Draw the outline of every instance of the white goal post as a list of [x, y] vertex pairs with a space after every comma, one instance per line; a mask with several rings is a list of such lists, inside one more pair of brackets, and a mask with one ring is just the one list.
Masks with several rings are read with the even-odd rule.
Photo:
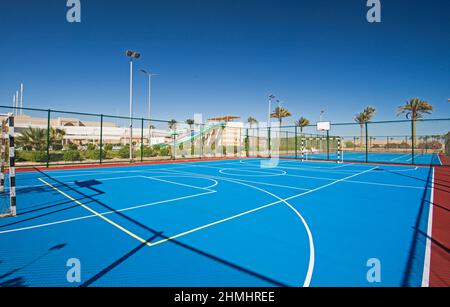
[[[16, 183], [15, 160], [14, 127], [14, 116], [11, 112], [7, 114], [0, 114], [1, 125], [0, 152], [0, 194], [1, 199], [0, 208], [0, 217], [11, 216], [16, 216]], [[5, 189], [5, 179], [7, 175], [9, 182], [9, 186]]]

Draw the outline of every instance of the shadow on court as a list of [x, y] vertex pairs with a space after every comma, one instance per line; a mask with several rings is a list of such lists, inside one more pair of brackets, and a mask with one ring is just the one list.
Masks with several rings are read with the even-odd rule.
[[[154, 240], [158, 238], [163, 239], [168, 239], [170, 238], [162, 234], [165, 232], [155, 230], [144, 224], [130, 217], [123, 213], [118, 211], [104, 203], [82, 192], [75, 189], [38, 169], [35, 170], [53, 182], [55, 182], [60, 186], [80, 195], [85, 199], [89, 199], [92, 203], [96, 203], [109, 211], [113, 211], [114, 213], [140, 228], [145, 230], [152, 234], [151, 240]], [[179, 241], [173, 239], [168, 241], [168, 243], [175, 244], [188, 250], [233, 269], [264, 281], [276, 286], [286, 287], [288, 285], [268, 277], [226, 260]], [[101, 278], [118, 266], [146, 245], [144, 244], [139, 244], [139, 245], [102, 270], [84, 284], [82, 286], [88, 286]]]
[[8, 278], [39, 262], [39, 261], [43, 259], [50, 254], [57, 251], [61, 250], [67, 246], [67, 244], [63, 243], [54, 246], [50, 248], [42, 254], [36, 257], [27, 263], [20, 267], [14, 269], [0, 276], [0, 287], [26, 287], [26, 279], [23, 277], [18, 277], [7, 280], [3, 280]]

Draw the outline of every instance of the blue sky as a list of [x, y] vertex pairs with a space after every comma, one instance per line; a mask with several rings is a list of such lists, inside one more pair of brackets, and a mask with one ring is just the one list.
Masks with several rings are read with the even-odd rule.
[[72, 24], [66, 22], [66, 0], [16, 0], [0, 2], [0, 105], [11, 105], [13, 94], [22, 80], [26, 85], [25, 104], [29, 107], [64, 109], [76, 111], [128, 115], [129, 68], [125, 52], [128, 48], [142, 52], [142, 59], [136, 62], [135, 85], [135, 116], [145, 116], [147, 105], [147, 80], [137, 69], [146, 68], [161, 74], [153, 83], [153, 118], [184, 120], [202, 112], [205, 116], [236, 115], [245, 118], [251, 115], [265, 121], [267, 114], [267, 95], [273, 92], [294, 115], [286, 124], [303, 115], [315, 122], [321, 109], [326, 110], [326, 118], [335, 122], [351, 122], [354, 115], [368, 105], [374, 105], [378, 111], [375, 120], [397, 119], [395, 109], [409, 98], [419, 97], [435, 105], [434, 117], [450, 117], [450, 77], [450, 2], [446, 0], [382, 0], [382, 24], [369, 24], [366, 20], [366, 0], [311, 0], [305, 1], [239, 0], [174, 0], [82, 1], [82, 23]]

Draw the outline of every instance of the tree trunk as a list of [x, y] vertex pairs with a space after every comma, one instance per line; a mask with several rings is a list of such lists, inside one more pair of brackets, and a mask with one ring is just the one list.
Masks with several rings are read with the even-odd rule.
[[364, 125], [361, 124], [360, 127], [361, 127], [360, 138], [360, 148], [363, 148], [364, 130]]

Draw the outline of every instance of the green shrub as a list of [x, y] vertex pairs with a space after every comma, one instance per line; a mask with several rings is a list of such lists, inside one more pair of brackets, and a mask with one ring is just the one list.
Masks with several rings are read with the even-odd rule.
[[110, 150], [112, 151], [106, 151], [106, 159], [110, 159], [119, 158], [120, 156], [118, 151], [114, 151]]
[[49, 161], [52, 162], [59, 162], [64, 160], [64, 157], [63, 152], [50, 152], [49, 157]]
[[161, 148], [158, 154], [158, 156], [166, 157], [167, 156], [171, 156], [171, 151], [169, 147], [168, 146], [166, 147]]
[[75, 150], [66, 150], [68, 151], [64, 151], [63, 157], [64, 161], [81, 161], [81, 155], [79, 151]]
[[67, 144], [66, 146], [65, 144], [65, 149], [70, 150], [76, 150], [78, 149], [78, 145], [74, 144]]
[[91, 143], [90, 142], [87, 146], [87, 150], [90, 151], [92, 151], [96, 149], [96, 145]]
[[46, 152], [44, 151], [19, 151], [18, 153], [17, 151], [17, 156], [16, 158], [18, 162], [24, 161], [35, 162], [46, 162]]
[[52, 144], [51, 148], [56, 151], [62, 150], [63, 149], [63, 145], [58, 143], [56, 144]]
[[[84, 153], [84, 155], [87, 159], [92, 160], [100, 160], [100, 149], [96, 149], [92, 150], [86, 150]], [[106, 157], [106, 152], [104, 151], [102, 151], [102, 159], [105, 159]]]
[[119, 151], [119, 157], [122, 158], [129, 158], [130, 147], [128, 143], [127, 145], [123, 146]]
[[[143, 157], [155, 157], [157, 154], [157, 152], [153, 150], [153, 148], [146, 146], [144, 146], [143, 149]], [[137, 157], [140, 157], [141, 153], [140, 150], [138, 150], [135, 152], [135, 156]]]
[[105, 144], [104, 146], [104, 150], [107, 151], [111, 151], [113, 149], [113, 145], [111, 144]]
[[345, 143], [345, 147], [348, 148], [354, 148], [356, 147], [354, 143], [351, 141], [346, 141]]

